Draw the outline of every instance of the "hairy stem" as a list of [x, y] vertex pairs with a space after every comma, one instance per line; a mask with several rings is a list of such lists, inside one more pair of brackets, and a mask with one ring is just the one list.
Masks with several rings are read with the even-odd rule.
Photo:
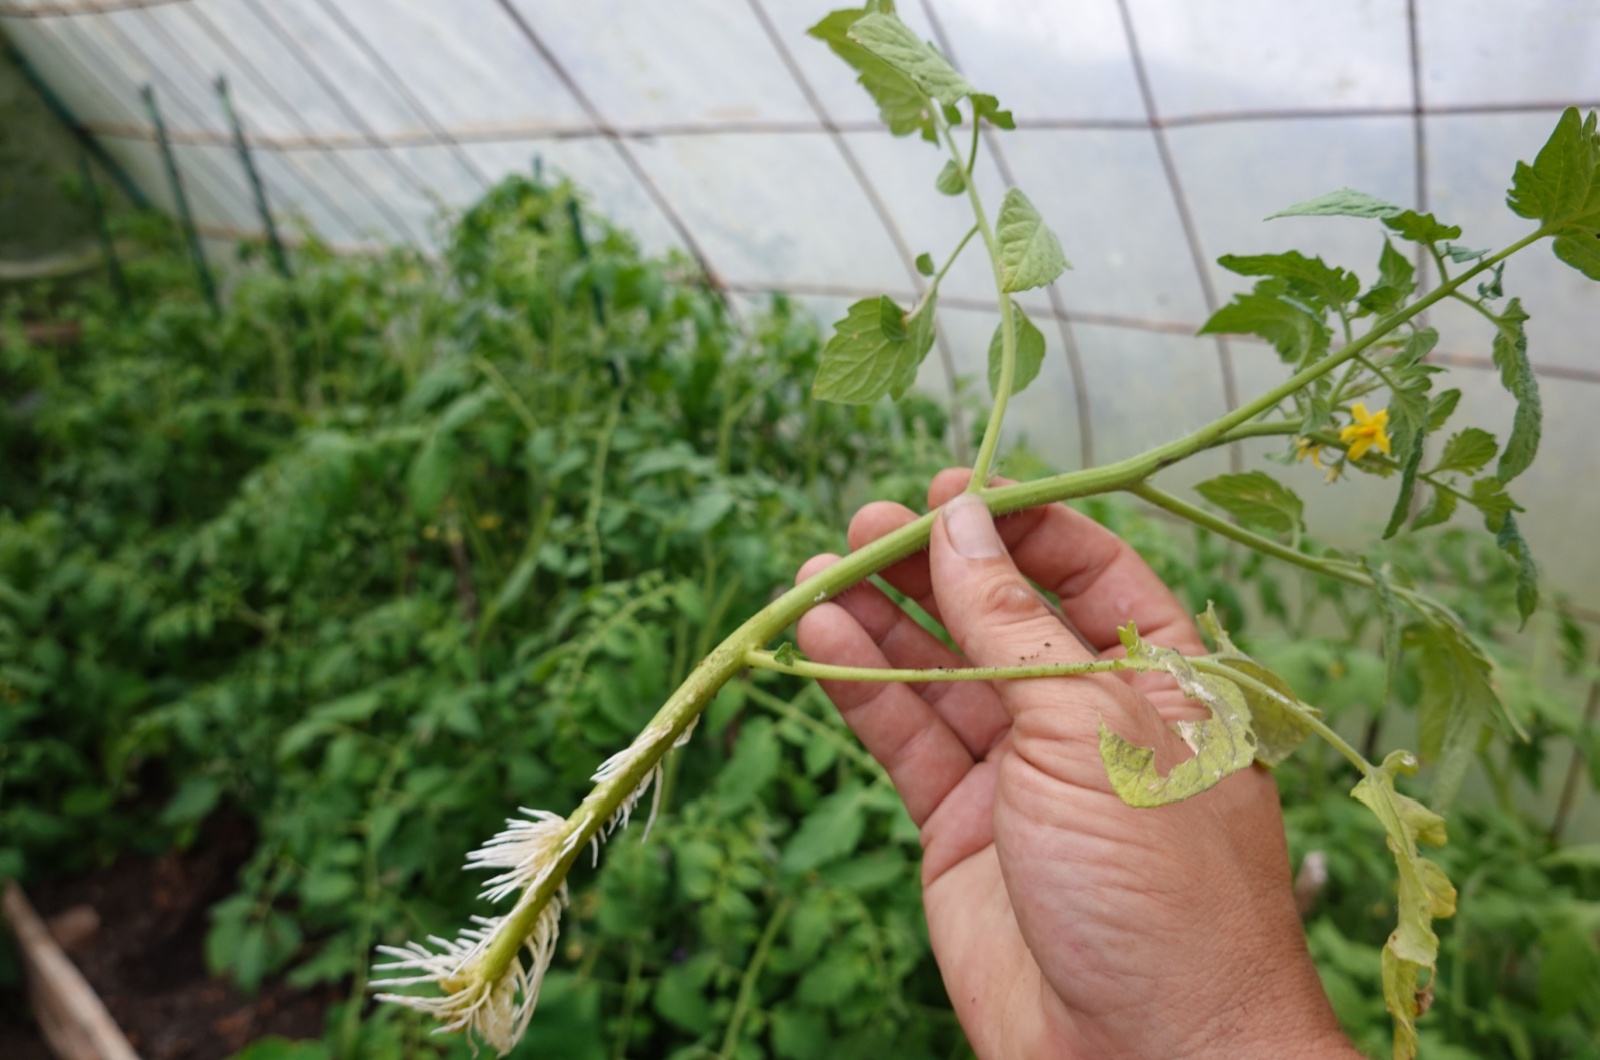
[[[725, 683], [748, 665], [747, 653], [764, 645], [811, 608], [926, 546], [936, 512], [931, 512], [847, 556], [781, 595], [712, 649], [667, 700], [636, 743], [637, 752], [588, 795], [567, 821], [561, 857], [539, 884], [524, 894], [474, 970], [492, 982], [501, 979], [542, 911], [561, 886], [583, 847], [599, 834], [628, 795], [637, 789]], [[1549, 233], [1542, 227], [1409, 306], [1379, 320], [1367, 334], [1291, 376], [1286, 382], [1183, 438], [1118, 462], [1013, 485], [976, 489], [995, 516], [1054, 502], [1124, 489], [1157, 504], [1226, 536], [1296, 564], [1324, 572], [1324, 562], [1245, 531], [1159, 491], [1138, 488], [1155, 472], [1219, 443], [1314, 380], [1344, 364], [1479, 273]], [[1339, 568], [1333, 576], [1371, 586], [1372, 580], [1358, 570]], [[1444, 611], [1429, 601], [1413, 604]], [[985, 222], [979, 226], [993, 244]], [[998, 420], [990, 419], [991, 436]]]
[[779, 661], [770, 651], [752, 650], [745, 655], [748, 666], [798, 676], [826, 680], [921, 683], [1042, 678], [1125, 671], [1145, 671], [1159, 668], [1124, 659], [1099, 660], [1094, 662], [1045, 664], [1030, 666], [940, 668], [930, 669], [903, 669], [836, 666], [798, 659], [790, 662]]
[[[934, 107], [934, 120], [954, 164], [966, 173], [964, 184], [978, 230], [982, 236], [990, 258], [1001, 318], [1002, 358], [1000, 375], [994, 395], [989, 419], [974, 464], [968, 492], [979, 492], [987, 483], [1015, 376], [1016, 330], [1008, 294], [1003, 285], [998, 247], [973, 178], [964, 165], [962, 153], [941, 113]], [[975, 127], [981, 123], [975, 112], [973, 118]]]

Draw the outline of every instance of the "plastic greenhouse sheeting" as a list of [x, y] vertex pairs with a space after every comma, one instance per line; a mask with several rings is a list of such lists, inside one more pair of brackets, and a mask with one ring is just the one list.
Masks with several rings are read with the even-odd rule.
[[[533, 164], [570, 176], [651, 252], [677, 248], [695, 256], [741, 312], [784, 290], [831, 320], [849, 300], [886, 291], [908, 300], [919, 287], [915, 255], [944, 252], [966, 229], [965, 206], [932, 188], [939, 158], [921, 142], [891, 138], [849, 70], [803, 31], [835, 4], [807, 0], [0, 0], [3, 28], [73, 113], [159, 204], [172, 204], [140, 86], [155, 87], [202, 230], [219, 238], [257, 231], [259, 222], [212, 82], [225, 74], [278, 215], [340, 247], [436, 240], [440, 210], [466, 205], [499, 177]], [[1371, 221], [1301, 218], [1261, 223], [1267, 212], [1346, 185], [1461, 223], [1469, 246], [1501, 246], [1530, 228], [1502, 204], [1513, 161], [1535, 153], [1562, 107], [1600, 102], [1600, 9], [1590, 0], [1524, 0], [1512, 6], [1469, 0], [901, 0], [901, 16], [1016, 115], [1018, 130], [992, 137], [980, 184], [994, 201], [1009, 182], [1026, 187], [1077, 268], [1024, 300], [1052, 346], [1042, 377], [1013, 406], [1014, 429], [1057, 466], [1114, 459], [1203, 423], [1284, 373], [1273, 352], [1257, 343], [1193, 338], [1198, 323], [1245, 284], [1213, 263], [1217, 255], [1301, 248], [1371, 275], [1383, 237]], [[1523, 526], [1553, 584], [1600, 619], [1600, 490], [1592, 485], [1600, 449], [1587, 427], [1600, 420], [1600, 293], [1544, 250], [1517, 258], [1506, 281], [1530, 311], [1530, 353], [1542, 376], [1547, 426], [1540, 461], [1515, 490], [1529, 511]], [[952, 371], [979, 377], [997, 314], [982, 257], [969, 254], [944, 283], [939, 354], [924, 367], [920, 385], [944, 391]], [[1464, 307], [1431, 311], [1472, 421], [1509, 428], [1513, 406], [1489, 360], [1490, 327]], [[1376, 528], [1391, 502], [1392, 484], [1363, 479], [1325, 490], [1306, 466], [1288, 473], [1307, 500], [1312, 529], [1333, 537]], [[1227, 469], [1220, 451], [1174, 473], [1190, 481]]]

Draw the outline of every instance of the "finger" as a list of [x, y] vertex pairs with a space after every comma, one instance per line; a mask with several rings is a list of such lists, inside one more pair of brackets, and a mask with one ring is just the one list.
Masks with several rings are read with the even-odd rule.
[[[935, 591], [947, 628], [972, 664], [986, 666], [1088, 661], [1093, 655], [1068, 635], [1011, 560], [983, 500], [966, 493], [949, 502], [934, 523], [930, 539], [930, 567]], [[999, 684], [998, 693], [1016, 728], [1019, 750], [1030, 745], [1051, 756], [1052, 764], [1036, 763], [1060, 778], [1079, 785], [1103, 788], [1106, 783], [1098, 752], [1100, 721], [1138, 745], [1156, 748], [1159, 760], [1177, 761], [1180, 742], [1146, 700], [1118, 680], [1079, 680], [1063, 681], [1010, 681]]]
[[[909, 669], [961, 668], [968, 663], [922, 626], [871, 583], [861, 583], [834, 598], [834, 602], [848, 612], [872, 640], [891, 667]], [[925, 682], [906, 686], [928, 703], [952, 730], [975, 759], [982, 759], [995, 747], [1009, 726], [1009, 719], [990, 683], [972, 680], [968, 682]], [[802, 567], [798, 578], [802, 581], [833, 562], [833, 557], [818, 556]]]
[[[903, 683], [875, 682], [821, 681], [821, 686], [871, 755], [886, 769], [914, 823], [920, 826], [974, 766], [973, 758], [957, 735], [924, 699]], [[890, 664], [867, 630], [838, 602], [827, 602], [808, 612], [799, 622], [798, 637], [802, 650], [816, 661], [852, 667], [885, 668]], [[837, 557], [820, 557], [807, 567], [834, 562]]]
[[[1059, 503], [1021, 511], [996, 519], [996, 525], [1019, 571], [1058, 596], [1064, 615], [1098, 652], [1121, 655], [1118, 627], [1134, 621], [1141, 635], [1152, 643], [1190, 653], [1204, 652], [1204, 646], [1186, 608], [1129, 544], [1090, 518]], [[968, 473], [961, 469], [948, 469], [935, 477], [929, 491], [930, 506], [942, 505], [965, 489]]]

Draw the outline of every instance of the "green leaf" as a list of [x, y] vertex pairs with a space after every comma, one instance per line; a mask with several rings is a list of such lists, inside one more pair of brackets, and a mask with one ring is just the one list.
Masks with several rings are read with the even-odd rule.
[[1015, 122], [1011, 111], [1000, 108], [998, 101], [992, 94], [974, 93], [970, 97], [976, 116], [981, 119], [986, 119], [999, 128], [1010, 130], [1015, 129]]
[[1303, 503], [1294, 492], [1259, 470], [1237, 474], [1224, 474], [1198, 484], [1195, 488], [1207, 500], [1235, 516], [1243, 523], [1277, 533], [1290, 533], [1302, 525]]
[[870, 403], [888, 394], [897, 399], [910, 387], [933, 342], [934, 298], [930, 298], [914, 322], [907, 326], [903, 311], [891, 298], [883, 297], [859, 301], [850, 306], [845, 318], [835, 324], [835, 334], [825, 347], [812, 392], [819, 399], [858, 404]]
[[1475, 427], [1465, 429], [1453, 435], [1447, 443], [1439, 461], [1433, 469], [1432, 473], [1459, 471], [1470, 475], [1475, 474], [1498, 453], [1498, 443], [1494, 436], [1488, 432]]
[[1173, 767], [1164, 777], [1156, 767], [1154, 749], [1133, 744], [1100, 722], [1099, 731], [1100, 753], [1114, 791], [1127, 805], [1144, 808], [1166, 805], [1197, 795], [1255, 761], [1257, 749], [1248, 702], [1237, 684], [1222, 677], [1196, 671], [1180, 653], [1141, 641], [1131, 624], [1122, 631], [1129, 658], [1148, 663], [1172, 675], [1185, 695], [1207, 707], [1212, 716], [1208, 721], [1178, 723], [1173, 727], [1196, 754]]
[[1403, 238], [1415, 242], [1426, 244], [1433, 244], [1443, 240], [1459, 238], [1463, 231], [1457, 226], [1446, 225], [1438, 221], [1432, 213], [1420, 214], [1411, 210], [1405, 210], [1384, 219], [1384, 224]]
[[1381, 640], [1385, 670], [1384, 691], [1384, 708], [1395, 702], [1395, 691], [1402, 651], [1402, 634], [1400, 605], [1394, 591], [1387, 564], [1375, 568], [1362, 556], [1362, 566], [1372, 579], [1378, 600], [1382, 634]]
[[784, 873], [794, 875], [803, 874], [852, 853], [861, 839], [865, 825], [864, 786], [853, 780], [839, 791], [820, 800], [805, 818], [783, 851], [779, 864]]
[[1336, 309], [1354, 300], [1359, 292], [1359, 279], [1345, 269], [1329, 266], [1319, 258], [1308, 258], [1294, 250], [1279, 254], [1243, 256], [1225, 255], [1218, 259], [1219, 265], [1240, 275], [1258, 277], [1278, 277], [1286, 281], [1288, 294], [1322, 308]]
[[1428, 415], [1428, 429], [1430, 433], [1440, 430], [1452, 415], [1460, 400], [1461, 393], [1459, 389], [1452, 388], [1435, 395], [1430, 401]]
[[1002, 290], [1009, 293], [1048, 285], [1070, 266], [1055, 235], [1047, 226], [1033, 205], [1020, 190], [1013, 188], [1007, 191], [1002, 203], [995, 230], [997, 240]]
[[1420, 753], [1435, 766], [1429, 801], [1441, 812], [1453, 801], [1487, 723], [1494, 721], [1505, 727], [1514, 726], [1494, 688], [1490, 661], [1466, 631], [1447, 621], [1435, 621], [1414, 630], [1421, 690], [1418, 705], [1418, 736]]
[[1267, 220], [1283, 217], [1300, 216], [1346, 216], [1368, 218], [1384, 218], [1396, 215], [1402, 212], [1401, 208], [1369, 194], [1348, 188], [1343, 188], [1294, 205], [1268, 216]]
[[1553, 251], [1557, 258], [1594, 280], [1600, 280], [1600, 233], [1580, 230], [1560, 233], [1554, 240]]
[[[1044, 336], [1015, 301], [1010, 301], [1016, 342], [1013, 379], [1011, 394], [1019, 393], [1036, 378], [1042, 365], [1046, 350]], [[992, 395], [998, 393], [1003, 359], [1003, 327], [997, 326], [988, 351], [988, 381]]]
[[[1422, 362], [1432, 351], [1437, 344], [1439, 336], [1434, 328], [1423, 328], [1409, 335], [1400, 351], [1392, 356], [1389, 361], [1391, 367], [1397, 369], [1409, 368]], [[1429, 432], [1439, 429], [1430, 422]]]
[[925, 252], [921, 254], [916, 258], [915, 265], [918, 272], [924, 276], [933, 276], [937, 270], [930, 254]]
[[895, 16], [883, 14], [868, 14], [855, 21], [848, 29], [848, 37], [911, 80], [925, 93], [948, 106], [976, 91], [932, 46], [918, 38], [915, 33]]
[[1447, 840], [1443, 818], [1396, 790], [1395, 773], [1416, 771], [1415, 757], [1397, 750], [1355, 786], [1352, 796], [1369, 808], [1383, 827], [1398, 870], [1398, 924], [1387, 940], [1381, 959], [1385, 1004], [1395, 1020], [1393, 1055], [1397, 1058], [1414, 1058], [1417, 1050], [1416, 1020], [1425, 1007], [1432, 988], [1421, 989], [1420, 976], [1425, 971], [1435, 975], [1439, 941], [1431, 922], [1454, 915], [1456, 891], [1440, 867], [1418, 854], [1418, 843], [1441, 845]]
[[1415, 290], [1415, 270], [1412, 262], [1386, 239], [1379, 259], [1379, 281], [1373, 288], [1361, 296], [1359, 304], [1364, 312], [1381, 315], [1396, 311]]
[[1425, 446], [1428, 403], [1425, 392], [1428, 385], [1427, 375], [1423, 374], [1414, 379], [1415, 385], [1398, 387], [1392, 390], [1388, 410], [1392, 427], [1392, 450], [1401, 462], [1402, 474], [1397, 498], [1383, 536], [1387, 539], [1396, 533], [1408, 515]]
[[1537, 580], [1538, 568], [1532, 557], [1528, 544], [1521, 534], [1514, 515], [1507, 511], [1496, 537], [1496, 545], [1517, 565], [1516, 600], [1520, 619], [1524, 626], [1538, 604], [1539, 593]]
[[834, 11], [809, 29], [808, 34], [827, 43], [831, 50], [859, 73], [858, 81], [877, 104], [882, 119], [893, 135], [902, 136], [919, 131], [925, 140], [934, 141], [937, 135], [930, 106], [926, 95], [913, 80], [849, 37], [850, 27], [877, 9], [871, 4], [861, 9]]
[[201, 775], [194, 775], [185, 779], [162, 812], [160, 819], [163, 824], [170, 826], [184, 825], [196, 823], [208, 815], [217, 803], [222, 793], [222, 784], [217, 778]]
[[1385, 540], [1392, 538], [1404, 524], [1409, 513], [1414, 493], [1416, 479], [1424, 452], [1422, 436], [1414, 433], [1409, 444], [1403, 452], [1400, 487], [1388, 521], [1382, 535]]
[[1508, 483], [1528, 468], [1536, 455], [1542, 431], [1542, 405], [1536, 376], [1527, 355], [1527, 340], [1523, 325], [1528, 318], [1517, 298], [1512, 298], [1501, 317], [1492, 350], [1493, 361], [1500, 370], [1502, 384], [1518, 401], [1512, 429], [1499, 460], [1496, 475], [1502, 483]]
[[408, 487], [411, 501], [419, 517], [427, 518], [433, 515], [450, 491], [452, 478], [461, 454], [460, 446], [452, 434], [435, 430], [420, 448], [408, 474]]
[[952, 160], [947, 160], [936, 179], [936, 189], [943, 194], [951, 196], [957, 196], [965, 193], [967, 177], [964, 168]]
[[1520, 216], [1551, 225], [1574, 225], [1591, 228], [1600, 224], [1600, 181], [1596, 181], [1596, 168], [1600, 158], [1600, 138], [1596, 134], [1596, 118], [1593, 112], [1584, 120], [1576, 108], [1569, 107], [1562, 113], [1552, 134], [1531, 165], [1518, 161], [1506, 203]]
[[1287, 362], [1296, 363], [1313, 358], [1329, 348], [1330, 334], [1322, 320], [1281, 297], [1287, 286], [1282, 280], [1270, 280], [1257, 284], [1254, 292], [1235, 296], [1234, 300], [1214, 313], [1199, 330], [1198, 334], [1254, 334], [1270, 342]]
[[1483, 514], [1486, 528], [1491, 532], [1498, 533], [1506, 516], [1512, 512], [1524, 510], [1506, 493], [1504, 484], [1495, 478], [1481, 478], [1474, 481], [1468, 497], [1469, 501]]
[[692, 1034], [704, 1034], [714, 1025], [714, 1016], [710, 1004], [705, 996], [707, 983], [717, 964], [714, 954], [701, 954], [690, 960], [670, 965], [655, 984], [653, 1003], [656, 1012], [678, 1027]]
[[1433, 499], [1416, 514], [1416, 519], [1411, 520], [1411, 530], [1426, 530], [1430, 527], [1435, 527], [1443, 522], [1450, 522], [1450, 517], [1456, 515], [1456, 495], [1448, 490], [1441, 490], [1435, 486]]

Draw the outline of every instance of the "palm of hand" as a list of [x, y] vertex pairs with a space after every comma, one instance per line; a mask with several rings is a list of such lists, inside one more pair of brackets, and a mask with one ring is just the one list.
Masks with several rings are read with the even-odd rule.
[[[1250, 768], [1197, 799], [1156, 810], [1131, 809], [1111, 791], [1098, 755], [1099, 722], [1156, 751], [1164, 769], [1187, 753], [1166, 723], [1203, 714], [1168, 682], [1100, 676], [1074, 679], [908, 685], [829, 682], [824, 687], [868, 749], [884, 764], [922, 833], [924, 900], [932, 944], [956, 1011], [980, 1057], [1073, 1057], [1245, 1055], [1244, 1043], [1274, 1040], [1296, 1051], [1337, 1033], [1305, 950], [1291, 896], [1288, 862], [1274, 783], [1264, 771]], [[801, 647], [814, 659], [843, 665], [918, 668], [1078, 661], [1121, 653], [1115, 625], [1133, 619], [1149, 641], [1192, 653], [1204, 650], [1186, 611], [1130, 548], [1090, 520], [1059, 505], [1012, 515], [998, 527], [1009, 553], [964, 561], [952, 546], [944, 518], [934, 528], [930, 551], [884, 570], [884, 578], [945, 624], [966, 655], [957, 656], [878, 590], [865, 584], [807, 615], [800, 625]], [[916, 518], [896, 504], [863, 508], [849, 528], [854, 548]], [[930, 488], [930, 507], [957, 495], [966, 475], [947, 471]], [[1017, 571], [1058, 594], [1065, 616], [1056, 616]], [[833, 560], [818, 556], [800, 572], [803, 578]]]

